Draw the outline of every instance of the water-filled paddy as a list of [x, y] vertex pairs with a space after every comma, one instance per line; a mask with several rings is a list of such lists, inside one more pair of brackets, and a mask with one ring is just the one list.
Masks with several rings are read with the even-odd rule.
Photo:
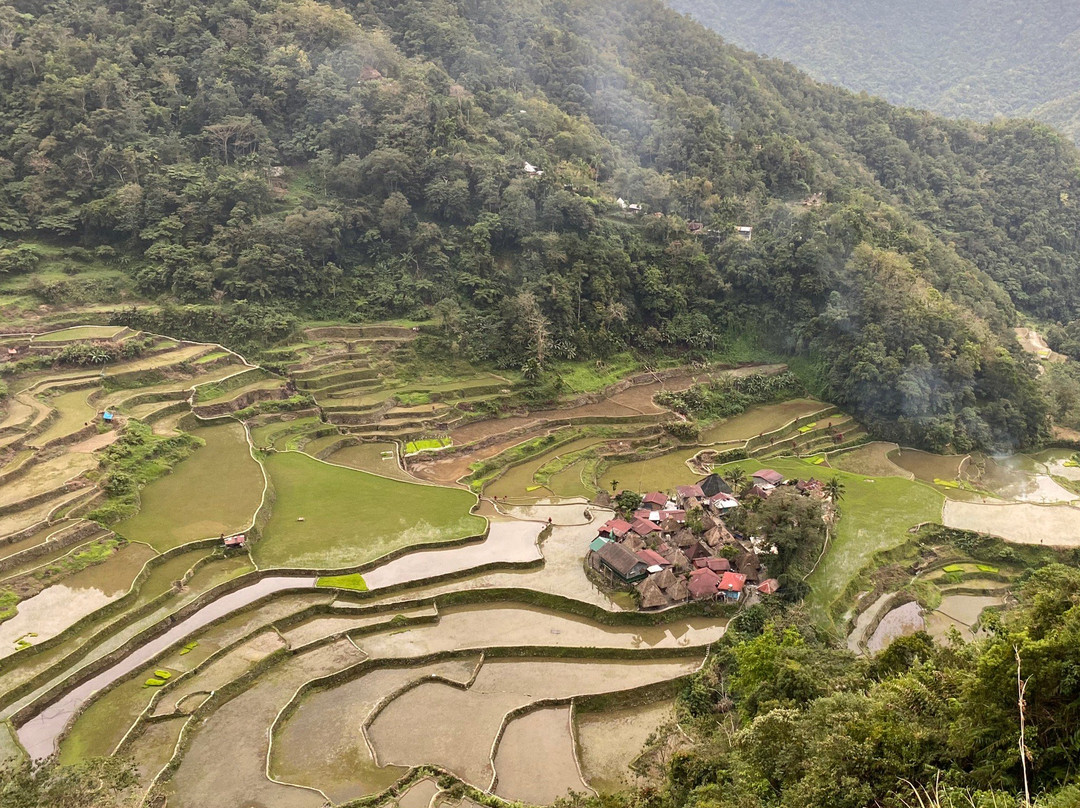
[[105, 340], [114, 338], [125, 330], [125, 326], [93, 325], [75, 326], [44, 334], [34, 337], [34, 342], [46, 343], [96, 339]]
[[359, 643], [364, 650], [376, 656], [416, 656], [462, 648], [480, 648], [490, 646], [526, 646], [628, 648], [670, 648], [705, 645], [719, 639], [724, 633], [727, 620], [704, 618], [679, 619], [660, 626], [606, 626], [582, 618], [542, 609], [510, 604], [489, 604], [442, 609], [439, 624], [418, 626], [402, 632], [374, 634], [360, 639]]
[[369, 589], [378, 589], [398, 584], [465, 570], [493, 562], [520, 563], [541, 559], [542, 555], [537, 546], [537, 537], [542, 527], [534, 523], [498, 519], [491, 522], [488, 536], [483, 542], [450, 548], [418, 551], [404, 555], [365, 573], [364, 578]]
[[190, 697], [201, 694], [210, 694], [237, 678], [255, 664], [272, 653], [285, 647], [285, 643], [274, 630], [267, 630], [257, 634], [206, 665], [196, 673], [165, 689], [155, 707], [153, 715], [158, 716], [170, 714], [177, 711], [190, 712], [201, 701]]
[[260, 565], [319, 568], [323, 569], [353, 567], [378, 558], [400, 548], [478, 535], [483, 532], [487, 521], [469, 513], [476, 497], [462, 490], [407, 483], [320, 462], [304, 454], [290, 452], [269, 455], [265, 461], [277, 493], [271, 517], [260, 540], [252, 549]]
[[245, 529], [250, 524], [261, 500], [264, 482], [259, 466], [250, 455], [243, 426], [232, 421], [196, 429], [191, 433], [204, 440], [205, 444], [176, 466], [171, 473], [152, 482], [141, 491], [141, 508], [136, 515], [113, 526], [116, 532], [130, 539], [145, 541], [161, 551], [184, 543]]
[[560, 699], [582, 694], [614, 692], [685, 675], [697, 668], [700, 658], [671, 661], [615, 662], [605, 661], [574, 661], [550, 659], [498, 660], [485, 662], [472, 686], [466, 690], [439, 683], [425, 683], [403, 694], [388, 705], [371, 724], [368, 735], [377, 752], [379, 762], [403, 765], [435, 764], [444, 766], [469, 782], [485, 788], [493, 774], [489, 758], [491, 745], [508, 711], [545, 699]]
[[118, 549], [107, 560], [69, 576], [31, 597], [19, 602], [17, 615], [0, 624], [0, 659], [17, 651], [16, 639], [28, 634], [33, 634], [33, 642], [38, 643], [55, 636], [79, 620], [127, 593], [143, 565], [156, 554], [143, 544], [132, 544]]
[[20, 741], [29, 754], [35, 759], [46, 757], [54, 750], [57, 739], [74, 714], [92, 698], [93, 694], [146, 664], [167, 648], [201, 628], [268, 594], [288, 589], [313, 587], [314, 578], [297, 578], [269, 577], [218, 598], [179, 622], [93, 677], [67, 692], [57, 701], [25, 722], [18, 731]]
[[557, 458], [601, 444], [604, 440], [594, 437], [588, 437], [572, 441], [520, 464], [510, 467], [501, 476], [485, 487], [484, 494], [489, 497], [508, 498], [513, 501], [543, 498], [553, 495], [552, 489], [541, 485], [534, 479], [535, 475], [544, 466]]
[[168, 785], [170, 806], [201, 808], [212, 805], [287, 805], [291, 808], [321, 808], [325, 799], [317, 792], [272, 782], [266, 778], [266, 764], [269, 747], [268, 729], [280, 711], [304, 682], [342, 669], [359, 661], [362, 655], [346, 640], [286, 659], [265, 671], [253, 686], [217, 709], [199, 726], [185, 755]]
[[681, 449], [647, 460], [625, 462], [616, 464], [607, 468], [598, 484], [610, 488], [612, 480], [617, 483], [616, 488], [638, 491], [663, 490], [673, 490], [677, 485], [692, 484], [702, 477], [694, 472], [686, 465], [686, 461], [697, 453], [697, 449]]
[[645, 705], [594, 712], [577, 711], [575, 717], [577, 727], [578, 751], [585, 780], [591, 787], [602, 793], [613, 793], [630, 787], [635, 777], [629, 766], [640, 756], [647, 739], [659, 728], [671, 724], [675, 719], [674, 700], [662, 700]]
[[579, 775], [571, 727], [571, 710], [568, 705], [535, 710], [510, 722], [500, 741], [495, 759], [495, 768], [498, 778], [495, 793], [502, 798], [536, 805], [549, 804], [571, 792], [583, 792], [588, 788]]
[[913, 601], [897, 607], [888, 612], [881, 620], [877, 627], [866, 643], [867, 650], [871, 653], [876, 653], [887, 647], [891, 642], [899, 637], [906, 636], [925, 629], [925, 624], [922, 609], [917, 602]]
[[[402, 469], [399, 464], [396, 444], [384, 442], [362, 443], [341, 448], [324, 459], [331, 463], [404, 481], [416, 481], [414, 477]], [[318, 449], [309, 445], [303, 448], [304, 453], [314, 454]], [[341, 436], [333, 436], [336, 441]]]
[[297, 710], [275, 731], [271, 759], [271, 773], [280, 780], [320, 788], [337, 803], [357, 798], [386, 788], [406, 772], [404, 767], [375, 765], [361, 731], [361, 726], [378, 703], [411, 682], [433, 675], [464, 683], [470, 679], [479, 661], [478, 656], [466, 659], [438, 662], [418, 667], [377, 669], [328, 689], [316, 690], [303, 696]]
[[1010, 542], [1062, 547], [1080, 547], [1080, 508], [1069, 505], [1042, 505], [1030, 503], [995, 503], [950, 501], [945, 504], [943, 521], [946, 526], [996, 535]]
[[966, 641], [971, 641], [974, 636], [974, 627], [984, 609], [1000, 606], [1004, 603], [1004, 595], [979, 595], [951, 594], [944, 597], [937, 609], [926, 615], [926, 627], [928, 632], [937, 639], [944, 639], [954, 627]]
[[898, 451], [897, 444], [884, 442], [873, 442], [830, 456], [828, 462], [831, 467], [857, 474], [876, 477], [898, 476], [913, 479], [912, 472], [895, 464], [889, 457], [890, 452]]

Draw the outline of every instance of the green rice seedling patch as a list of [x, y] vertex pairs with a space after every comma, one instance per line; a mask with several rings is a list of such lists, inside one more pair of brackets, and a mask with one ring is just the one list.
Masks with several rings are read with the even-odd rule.
[[183, 646], [179, 652], [180, 656], [186, 655], [192, 652], [198, 645], [198, 641], [191, 641]]
[[976, 564], [977, 569], [981, 572], [987, 573], [991, 573], [995, 574], [999, 572], [999, 568], [991, 565], [983, 564]]
[[338, 588], [364, 592], [369, 590], [363, 576], [358, 573], [342, 575], [321, 577], [317, 579], [316, 585], [320, 587]]
[[264, 459], [277, 493], [271, 514], [259, 541], [254, 544], [252, 553], [261, 566], [286, 566], [316, 568], [343, 568], [362, 564], [402, 548], [482, 534], [487, 521], [469, 512], [476, 499], [463, 490], [408, 483], [323, 463], [301, 453], [278, 453]]
[[405, 448], [406, 455], [425, 450], [441, 449], [451, 446], [453, 443], [451, 438], [434, 438], [430, 439], [424, 439], [407, 442]]
[[946, 573], [953, 573], [962, 572], [964, 568], [963, 565], [957, 564], [946, 565], [943, 569]]
[[160, 551], [188, 542], [244, 530], [248, 527], [261, 501], [264, 482], [257, 462], [251, 457], [242, 425], [232, 421], [192, 431], [205, 442], [169, 474], [145, 486], [140, 493], [141, 505], [138, 513], [114, 526], [115, 531], [129, 539], [144, 541]]
[[817, 422], [812, 422], [799, 427], [797, 431], [800, 433], [806, 433], [811, 431], [817, 428]]
[[195, 360], [195, 364], [205, 364], [225, 357], [230, 355], [228, 351], [222, 350], [218, 351], [213, 351]]
[[151, 677], [146, 679], [144, 683], [144, 687], [160, 687], [166, 684], [166, 680], [156, 677]]
[[167, 680], [171, 678], [172, 674], [168, 671], [160, 669], [156, 669], [154, 673], [155, 677], [160, 679]]

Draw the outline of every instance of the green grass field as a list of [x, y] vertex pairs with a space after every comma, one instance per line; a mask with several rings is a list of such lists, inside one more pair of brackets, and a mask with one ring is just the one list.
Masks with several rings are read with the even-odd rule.
[[263, 478], [258, 465], [250, 456], [242, 425], [233, 422], [196, 429], [193, 433], [204, 440], [206, 444], [176, 466], [172, 473], [150, 483], [141, 491], [141, 509], [136, 515], [114, 526], [115, 532], [129, 539], [144, 541], [160, 551], [188, 542], [242, 529], [249, 524], [262, 498]]
[[740, 465], [749, 473], [768, 466], [789, 477], [828, 479], [838, 476], [847, 489], [840, 504], [841, 518], [827, 552], [808, 580], [811, 590], [806, 602], [815, 618], [824, 623], [829, 622], [829, 609], [876, 552], [897, 546], [910, 537], [908, 529], [922, 522], [940, 522], [945, 497], [926, 484], [897, 477], [872, 478], [812, 465], [797, 459], [774, 459], [765, 464], [757, 461], [744, 461], [726, 466]]
[[259, 541], [254, 544], [251, 552], [262, 567], [284, 566], [328, 569], [345, 568], [369, 562], [399, 548], [481, 534], [487, 521], [469, 513], [475, 497], [461, 490], [408, 483], [322, 463], [302, 453], [282, 453], [269, 455], [265, 461], [276, 491], [272, 514]]
[[34, 337], [34, 341], [43, 343], [52, 342], [59, 342], [77, 340], [104, 339], [111, 339], [124, 330], [124, 326], [77, 326]]

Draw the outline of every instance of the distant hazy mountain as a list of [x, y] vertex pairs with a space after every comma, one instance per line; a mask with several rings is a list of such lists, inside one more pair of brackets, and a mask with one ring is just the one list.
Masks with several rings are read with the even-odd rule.
[[741, 47], [792, 62], [822, 80], [879, 95], [892, 102], [929, 109], [948, 116], [988, 120], [998, 116], [1030, 116], [1048, 122], [1080, 140], [1080, 4], [1072, 0], [786, 0], [669, 0], [671, 7], [691, 15]]

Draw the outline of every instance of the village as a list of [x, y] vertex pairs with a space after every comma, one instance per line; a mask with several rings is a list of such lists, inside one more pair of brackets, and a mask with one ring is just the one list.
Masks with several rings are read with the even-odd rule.
[[[624, 490], [613, 498], [602, 496], [623, 514], [604, 522], [589, 545], [587, 566], [611, 589], [634, 589], [641, 610], [656, 610], [692, 601], [706, 602], [751, 603], [779, 591], [781, 582], [770, 574], [770, 560], [778, 552], [767, 536], [746, 536], [724, 523], [741, 505], [728, 481], [715, 472], [694, 484], [677, 486], [674, 497], [658, 490], [640, 495]], [[789, 480], [773, 469], [761, 469], [751, 475], [741, 496], [744, 501], [766, 500], [782, 486], [800, 495], [825, 500], [828, 495], [820, 480]]]

